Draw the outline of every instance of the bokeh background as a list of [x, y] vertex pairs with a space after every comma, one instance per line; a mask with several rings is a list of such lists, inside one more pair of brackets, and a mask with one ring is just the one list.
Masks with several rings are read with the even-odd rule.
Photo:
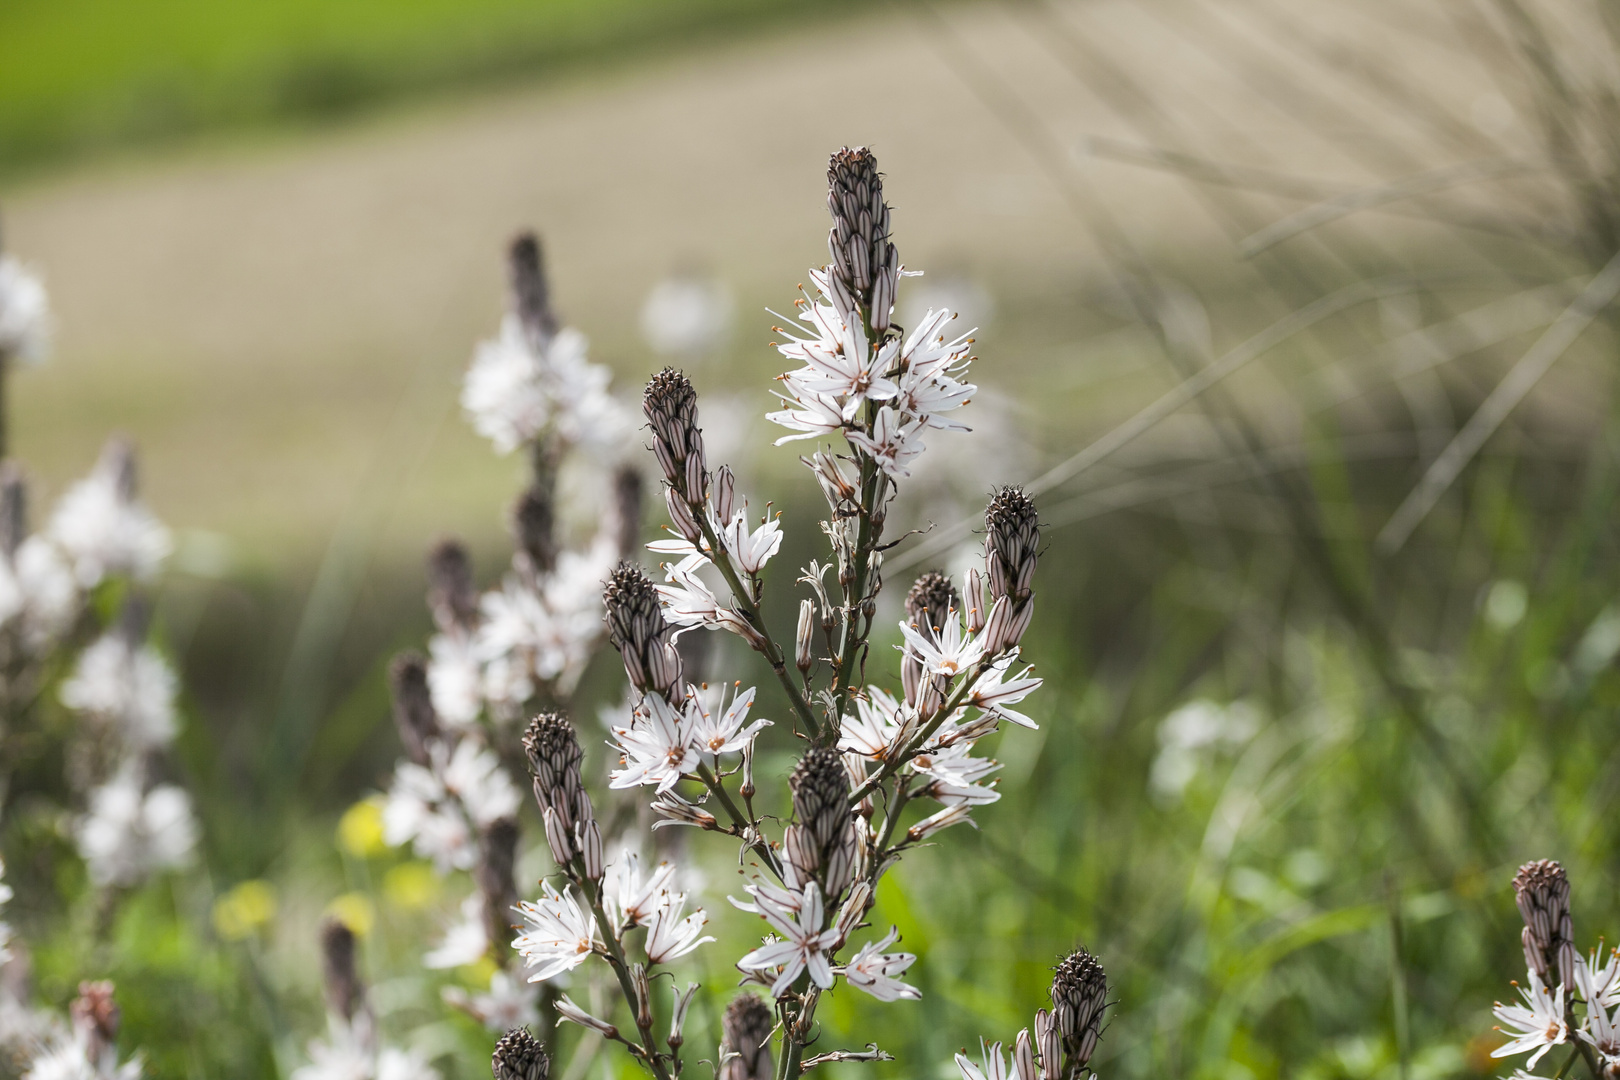
[[[334, 899], [370, 913], [364, 951], [388, 1030], [429, 1040], [448, 1077], [483, 1075], [485, 1036], [445, 1015], [415, 960], [453, 906], [404, 854], [379, 850], [360, 811], [399, 755], [383, 679], [389, 655], [427, 637], [420, 555], [441, 534], [465, 536], [492, 581], [510, 548], [504, 521], [523, 463], [494, 456], [458, 415], [459, 375], [503, 311], [503, 244], [523, 226], [543, 234], [559, 307], [630, 398], [659, 365], [680, 362], [700, 389], [713, 460], [732, 459], [755, 498], [773, 497], [791, 532], [771, 585], [785, 629], [795, 567], [818, 554], [814, 493], [791, 448], [768, 446], [773, 316], [825, 254], [824, 162], [830, 149], [864, 142], [879, 154], [912, 306], [946, 300], [979, 328], [974, 433], [943, 441], [903, 506], [907, 522], [936, 528], [890, 556], [891, 588], [928, 566], [964, 563], [974, 516], [995, 484], [1038, 482], [1047, 531], [1029, 654], [1048, 681], [1032, 708], [1042, 728], [1001, 738], [1003, 800], [890, 877], [876, 916], [903, 929], [924, 999], [876, 1009], [842, 991], [823, 1009], [828, 1044], [878, 1041], [901, 1061], [838, 1073], [951, 1077], [950, 1053], [1025, 1026], [1061, 953], [1083, 941], [1108, 964], [1117, 1003], [1095, 1067], [1105, 1077], [1428, 1079], [1496, 1074], [1489, 1007], [1522, 968], [1509, 880], [1519, 861], [1548, 855], [1571, 867], [1579, 943], [1620, 932], [1615, 894], [1620, 700], [1614, 325], [1598, 274], [1617, 250], [1620, 63], [1612, 6], [1593, 0], [1037, 0], [804, 4], [789, 0], [281, 0], [225, 5], [198, 0], [11, 0], [0, 7], [0, 219], [7, 248], [44, 272], [58, 315], [57, 355], [11, 381], [15, 450], [47, 500], [88, 467], [111, 429], [138, 440], [146, 498], [179, 535], [157, 616], [188, 689], [180, 759], [204, 819], [205, 882], [143, 889], [104, 939], [76, 914], [36, 949], [42, 992], [65, 1002], [91, 966], [118, 979], [129, 1031], [160, 1076], [278, 1076], [321, 1028], [315, 926]], [[693, 1043], [712, 1044], [733, 956], [756, 928], [723, 901], [733, 870], [717, 854], [704, 900], [718, 927]], [[1386, 527], [1421, 479], [1510, 376], [1527, 384], [1405, 536]], [[617, 698], [621, 677], [611, 652], [587, 676], [584, 713]], [[1585, 295], [1595, 317], [1563, 348], [1535, 343]], [[630, 1075], [626, 1060], [581, 1055], [566, 1076]], [[710, 314], [683, 335], [667, 313], [695, 304]], [[782, 739], [761, 768], [784, 776], [793, 748]], [[1127, 433], [1139, 411], [1196, 386]]]

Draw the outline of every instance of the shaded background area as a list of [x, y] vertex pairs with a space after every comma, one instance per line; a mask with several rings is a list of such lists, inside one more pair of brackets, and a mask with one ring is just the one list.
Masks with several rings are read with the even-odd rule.
[[[212, 896], [152, 896], [132, 907], [112, 956], [153, 1005], [130, 1009], [131, 1034], [174, 1072], [270, 1070], [270, 1046], [295, 1046], [318, 1026], [312, 924], [334, 894], [375, 893], [381, 914], [367, 948], [400, 1031], [434, 1012], [437, 990], [403, 974], [442, 914], [392, 855], [338, 854], [330, 838], [339, 812], [384, 781], [396, 750], [382, 676], [392, 651], [425, 638], [419, 555], [442, 532], [466, 536], [492, 580], [522, 463], [495, 458], [458, 416], [459, 374], [502, 310], [502, 245], [519, 226], [542, 231], [561, 309], [630, 397], [665, 359], [641, 328], [649, 294], [672, 274], [717, 286], [733, 312], [715, 343], [680, 359], [699, 387], [714, 459], [745, 463], [749, 493], [776, 498], [792, 533], [770, 583], [784, 621], [795, 567], [818, 553], [813, 504], [793, 447], [766, 448], [774, 317], [825, 253], [824, 157], [846, 142], [877, 150], [913, 295], [949, 298], [980, 331], [974, 434], [942, 439], [902, 516], [937, 529], [891, 559], [891, 589], [926, 565], [960, 563], [974, 536], [961, 529], [993, 485], [1047, 478], [1040, 500], [1049, 529], [1030, 653], [1049, 681], [1035, 710], [1043, 731], [1003, 739], [1003, 800], [890, 881], [877, 914], [902, 926], [925, 1000], [884, 1012], [885, 1075], [951, 1075], [949, 1053], [979, 1036], [1008, 1039], [1039, 1002], [1051, 958], [1082, 939], [1108, 961], [1120, 1005], [1097, 1066], [1106, 1075], [1441, 1077], [1492, 1073], [1489, 1007], [1519, 963], [1508, 877], [1519, 860], [1551, 854], [1572, 866], [1581, 944], [1614, 919], [1616, 756], [1613, 344], [1606, 315], [1558, 360], [1396, 553], [1374, 540], [1447, 443], [1612, 254], [1615, 51], [1603, 14], [1580, 5], [1113, 2], [803, 5], [762, 1], [231, 6], [24, 2], [0, 11], [0, 202], [7, 246], [45, 273], [61, 323], [55, 359], [14, 379], [16, 450], [49, 497], [86, 468], [110, 428], [137, 437], [149, 502], [181, 535], [159, 612], [191, 693], [183, 751], [219, 889], [257, 877], [277, 883], [282, 913], [254, 948], [202, 938], [150, 943], [166, 912], [191, 910], [205, 926]], [[1337, 307], [1070, 476], [1049, 473], [1206, 367], [1325, 297]], [[208, 984], [220, 1050], [159, 1023]], [[825, 1015], [846, 1042], [873, 1038], [863, 1004], [836, 995]], [[40, 960], [46, 987], [87, 955], [67, 942]], [[588, 702], [618, 697], [611, 655], [588, 676]], [[302, 752], [296, 775], [268, 768], [267, 748], [289, 738]], [[754, 928], [721, 915], [716, 968]], [[718, 860], [705, 906], [723, 913], [728, 867]]]

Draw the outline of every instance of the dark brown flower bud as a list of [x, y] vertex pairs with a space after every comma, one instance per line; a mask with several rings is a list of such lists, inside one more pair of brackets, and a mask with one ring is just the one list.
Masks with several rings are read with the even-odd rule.
[[557, 332], [559, 323], [552, 309], [540, 242], [533, 232], [524, 232], [515, 237], [509, 248], [509, 268], [512, 308], [526, 334], [534, 345], [543, 348]]
[[548, 573], [554, 568], [557, 555], [557, 546], [554, 533], [554, 514], [551, 489], [548, 484], [533, 483], [520, 495], [512, 509], [512, 530], [516, 546], [533, 573]]
[[858, 833], [849, 799], [851, 791], [849, 776], [839, 753], [831, 748], [810, 749], [791, 775], [789, 781], [797, 824], [789, 827], [784, 836], [784, 853], [803, 878], [819, 878], [829, 903], [833, 903], [853, 879], [859, 854]]
[[0, 554], [11, 559], [27, 536], [27, 500], [26, 484], [20, 468], [11, 462], [0, 463]]
[[482, 914], [488, 940], [498, 961], [503, 965], [510, 953], [502, 945], [511, 940], [512, 910], [518, 901], [514, 869], [520, 827], [514, 818], [499, 818], [482, 831], [479, 840], [479, 857], [473, 872], [474, 880], [482, 899]]
[[365, 989], [359, 978], [356, 965], [356, 936], [348, 926], [336, 918], [327, 918], [321, 926], [321, 939], [325, 993], [329, 1011], [347, 1021], [352, 1020], [364, 1003]]
[[442, 538], [431, 549], [427, 558], [428, 604], [436, 625], [445, 633], [456, 628], [469, 631], [477, 620], [478, 600], [470, 555], [465, 545], [456, 538]]
[[883, 198], [882, 180], [873, 155], [866, 147], [844, 148], [831, 155], [828, 168], [828, 206], [834, 222], [828, 239], [836, 290], [841, 288], [857, 304], [868, 312], [872, 329], [881, 333], [889, 326], [898, 274], [898, 260], [894, 245], [890, 242], [889, 209]]
[[949, 577], [942, 572], [935, 570], [924, 573], [917, 579], [906, 596], [905, 607], [908, 620], [924, 632], [931, 634], [944, 625], [946, 621], [959, 606], [957, 590]]
[[992, 604], [1002, 601], [1003, 613], [998, 616], [993, 608], [989, 620], [992, 639], [987, 641], [987, 649], [992, 656], [1017, 645], [1028, 626], [1033, 612], [1032, 582], [1038, 558], [1039, 538], [1038, 516], [1033, 501], [1018, 488], [1005, 487], [995, 495], [987, 508], [985, 552]]
[[771, 1008], [754, 993], [742, 993], [728, 1005], [722, 1019], [723, 1039], [721, 1056], [727, 1059], [721, 1069], [719, 1080], [771, 1080], [774, 1074], [769, 1043], [775, 1020]]
[[1067, 1059], [1064, 1075], [1072, 1079], [1084, 1069], [1092, 1056], [1101, 1033], [1108, 992], [1106, 973], [1097, 958], [1081, 946], [1058, 965], [1051, 988], [1053, 1016]]
[[73, 1027], [89, 1061], [94, 1065], [114, 1049], [121, 1023], [121, 1012], [114, 999], [114, 984], [109, 981], [86, 981], [79, 984], [78, 995], [70, 1005], [70, 1015]]
[[396, 656], [390, 668], [389, 676], [394, 720], [407, 754], [415, 764], [424, 765], [428, 760], [428, 744], [440, 734], [438, 719], [432, 703], [427, 677], [427, 664], [421, 654], [414, 651], [405, 651]]
[[680, 659], [671, 641], [675, 629], [665, 620], [656, 586], [640, 568], [628, 563], [622, 563], [614, 571], [604, 591], [605, 618], [611, 642], [620, 653], [631, 682], [639, 692], [655, 692], [667, 697], [678, 687], [681, 675]]
[[495, 1080], [547, 1080], [549, 1073], [549, 1059], [539, 1041], [524, 1027], [510, 1029], [497, 1043], [492, 1056], [492, 1075]]
[[1516, 901], [1525, 924], [1522, 939], [1527, 964], [1550, 990], [1558, 983], [1568, 992], [1573, 990], [1574, 965], [1577, 957], [1572, 939], [1572, 922], [1569, 903], [1570, 885], [1566, 872], [1557, 861], [1539, 860], [1522, 865], [1513, 881]]
[[641, 472], [630, 466], [622, 466], [615, 470], [613, 478], [613, 499], [611, 505], [612, 518], [610, 527], [620, 558], [629, 558], [638, 547], [643, 513], [643, 482]]
[[695, 389], [683, 373], [671, 368], [664, 368], [649, 381], [644, 394], [643, 409], [654, 434], [656, 456], [670, 486], [694, 509], [703, 505], [708, 485], [708, 477], [701, 429], [697, 425], [697, 399]]
[[574, 727], [566, 717], [556, 713], [542, 713], [533, 718], [521, 741], [529, 762], [535, 797], [548, 826], [548, 840], [559, 865], [566, 867], [576, 855], [584, 855], [584, 835], [594, 820], [592, 806], [581, 779], [580, 768], [583, 756]]

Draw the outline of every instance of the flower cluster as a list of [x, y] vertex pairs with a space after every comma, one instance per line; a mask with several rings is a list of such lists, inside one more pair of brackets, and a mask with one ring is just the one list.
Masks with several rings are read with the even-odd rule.
[[37, 363], [43, 360], [49, 351], [52, 325], [48, 295], [39, 277], [13, 256], [0, 252], [0, 366], [13, 357], [22, 363]]
[[954, 1057], [964, 1080], [1082, 1080], [1102, 1034], [1108, 991], [1106, 974], [1098, 959], [1083, 948], [1078, 948], [1057, 966], [1050, 991], [1052, 1008], [1035, 1012], [1033, 1040], [1029, 1027], [1017, 1032], [1010, 1063], [1003, 1054], [1001, 1042], [981, 1047], [981, 1061], [977, 1064], [960, 1052]]
[[[1578, 1054], [1595, 1080], [1606, 1080], [1620, 1072], [1620, 953], [1596, 949], [1583, 958], [1573, 944], [1569, 878], [1562, 865], [1550, 860], [1538, 860], [1521, 866], [1512, 883], [1523, 922], [1522, 940], [1527, 968], [1525, 984], [1515, 984], [1520, 1001], [1508, 1004], [1496, 1003], [1493, 1012], [1509, 1041], [1491, 1052], [1494, 1058], [1529, 1054], [1526, 1066], [1531, 1069], [1556, 1046], [1571, 1046], [1570, 1060], [1562, 1065], [1558, 1075], [1566, 1074]], [[1529, 1080], [1529, 1074], [1521, 1069], [1514, 1076]]]

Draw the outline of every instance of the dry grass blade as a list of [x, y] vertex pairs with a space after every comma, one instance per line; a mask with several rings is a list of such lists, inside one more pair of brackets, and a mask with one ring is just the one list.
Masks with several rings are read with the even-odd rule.
[[1398, 551], [1463, 468], [1511, 412], [1594, 319], [1620, 292], [1620, 253], [1616, 254], [1578, 297], [1509, 372], [1432, 465], [1378, 535], [1377, 548], [1386, 555]]
[[[1118, 426], [1023, 487], [1032, 496], [1053, 489], [1118, 451], [1210, 388], [1282, 342], [1329, 317], [1361, 303], [1413, 291], [1416, 287], [1407, 279], [1359, 282], [1326, 296], [1276, 322], [1189, 377]], [[946, 549], [970, 531], [977, 518], [969, 518], [938, 530], [905, 552], [885, 562], [892, 572], [914, 566]]]
[[1346, 193], [1288, 216], [1245, 238], [1239, 245], [1240, 257], [1250, 258], [1292, 237], [1362, 210], [1467, 183], [1524, 173], [1533, 169], [1529, 165], [1511, 160], [1494, 159], [1445, 167], [1389, 183]]

